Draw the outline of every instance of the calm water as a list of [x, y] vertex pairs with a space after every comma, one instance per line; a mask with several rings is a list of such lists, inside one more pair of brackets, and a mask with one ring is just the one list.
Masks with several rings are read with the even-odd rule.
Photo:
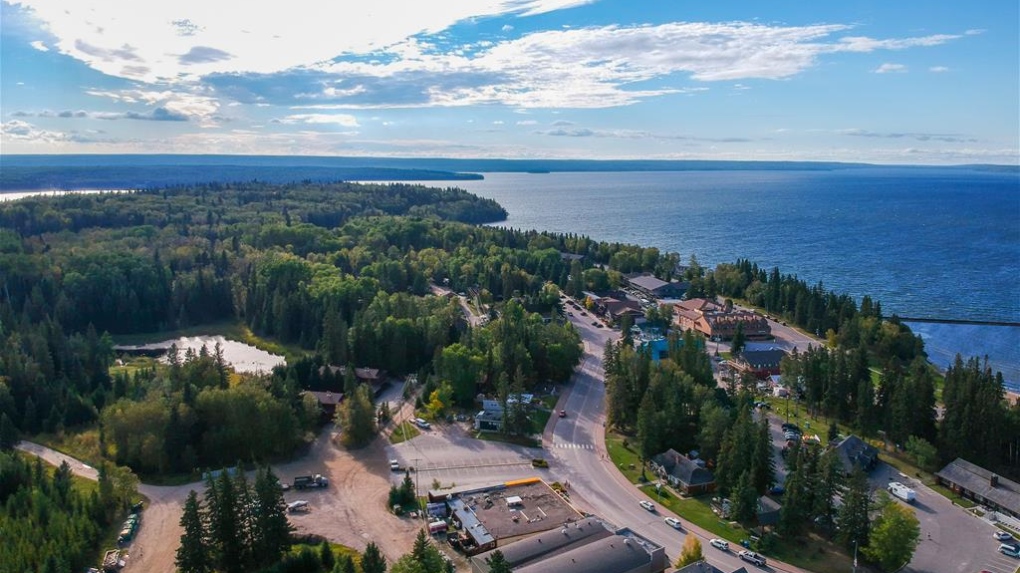
[[[269, 373], [275, 366], [285, 364], [285, 358], [259, 349], [250, 345], [227, 339], [220, 335], [212, 336], [204, 336], [185, 337], [152, 344], [133, 346], [115, 346], [119, 350], [169, 350], [172, 344], [176, 344], [181, 358], [189, 348], [197, 354], [204, 345], [210, 354], [214, 353], [215, 344], [220, 343], [224, 358], [237, 372], [255, 373], [260, 372]], [[159, 360], [166, 360], [168, 356], [162, 355]]]
[[[706, 267], [744, 257], [768, 268], [776, 266], [811, 283], [821, 281], [826, 288], [860, 297], [865, 293], [882, 302], [884, 313], [912, 317], [966, 319], [1020, 322], [1020, 180], [1017, 175], [951, 170], [923, 170], [891, 168], [824, 172], [777, 172], [773, 171], [562, 173], [541, 174], [487, 173], [485, 180], [456, 182], [457, 186], [498, 201], [509, 211], [509, 219], [499, 225], [588, 235], [596, 239], [625, 242], [679, 252], [685, 262], [693, 253]], [[958, 351], [965, 356], [989, 354], [993, 368], [1001, 370], [1013, 386], [1020, 381], [1020, 328], [915, 324], [937, 365], [946, 366]]]

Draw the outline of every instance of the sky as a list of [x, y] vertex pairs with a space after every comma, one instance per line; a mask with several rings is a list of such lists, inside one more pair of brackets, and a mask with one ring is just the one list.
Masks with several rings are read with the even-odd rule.
[[854, 161], [894, 164], [1019, 163], [1020, 155], [1020, 4], [1015, 0], [707, 1], [663, 0], [304, 0], [241, 2], [234, 0], [74, 0], [0, 0], [0, 154], [155, 153], [500, 158], [799, 160]]

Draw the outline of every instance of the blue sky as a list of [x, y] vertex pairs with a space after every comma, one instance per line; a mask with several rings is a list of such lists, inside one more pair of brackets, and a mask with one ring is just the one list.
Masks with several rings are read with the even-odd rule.
[[244, 2], [189, 0], [159, 3], [134, 0], [0, 0], [2, 35], [0, 66], [0, 152], [7, 153], [192, 153], [436, 157], [829, 160], [911, 164], [1017, 163], [1020, 145], [1020, 14], [1016, 0], [967, 3], [954, 0], [819, 2], [771, 1], [690, 2], [674, 0], [417, 0]]

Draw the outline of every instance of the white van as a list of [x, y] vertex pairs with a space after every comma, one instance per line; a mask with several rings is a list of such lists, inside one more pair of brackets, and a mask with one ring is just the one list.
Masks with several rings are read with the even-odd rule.
[[1000, 544], [998, 550], [1001, 553], [1008, 556], [1016, 558], [1020, 558], [1020, 547], [1010, 544]]

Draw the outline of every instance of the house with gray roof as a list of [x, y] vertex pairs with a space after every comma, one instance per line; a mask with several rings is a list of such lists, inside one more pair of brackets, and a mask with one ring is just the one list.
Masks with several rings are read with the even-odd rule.
[[935, 474], [938, 483], [947, 487], [963, 497], [971, 499], [996, 511], [1006, 513], [1016, 518], [1020, 518], [1020, 484], [960, 458], [958, 458]]
[[[718, 568], [702, 560], [675, 570], [674, 573], [727, 573], [727, 571]], [[738, 569], [730, 573], [747, 573], [746, 568], [741, 567]]]
[[688, 495], [697, 495], [710, 492], [715, 489], [715, 480], [713, 474], [695, 461], [671, 449], [652, 457], [650, 464], [654, 472], [661, 478], [665, 479], [676, 489]]
[[860, 467], [863, 471], [868, 472], [873, 469], [878, 459], [878, 450], [860, 438], [854, 435], [850, 435], [838, 443], [834, 448], [843, 466], [845, 472], [848, 476], [852, 472], [855, 466]]

